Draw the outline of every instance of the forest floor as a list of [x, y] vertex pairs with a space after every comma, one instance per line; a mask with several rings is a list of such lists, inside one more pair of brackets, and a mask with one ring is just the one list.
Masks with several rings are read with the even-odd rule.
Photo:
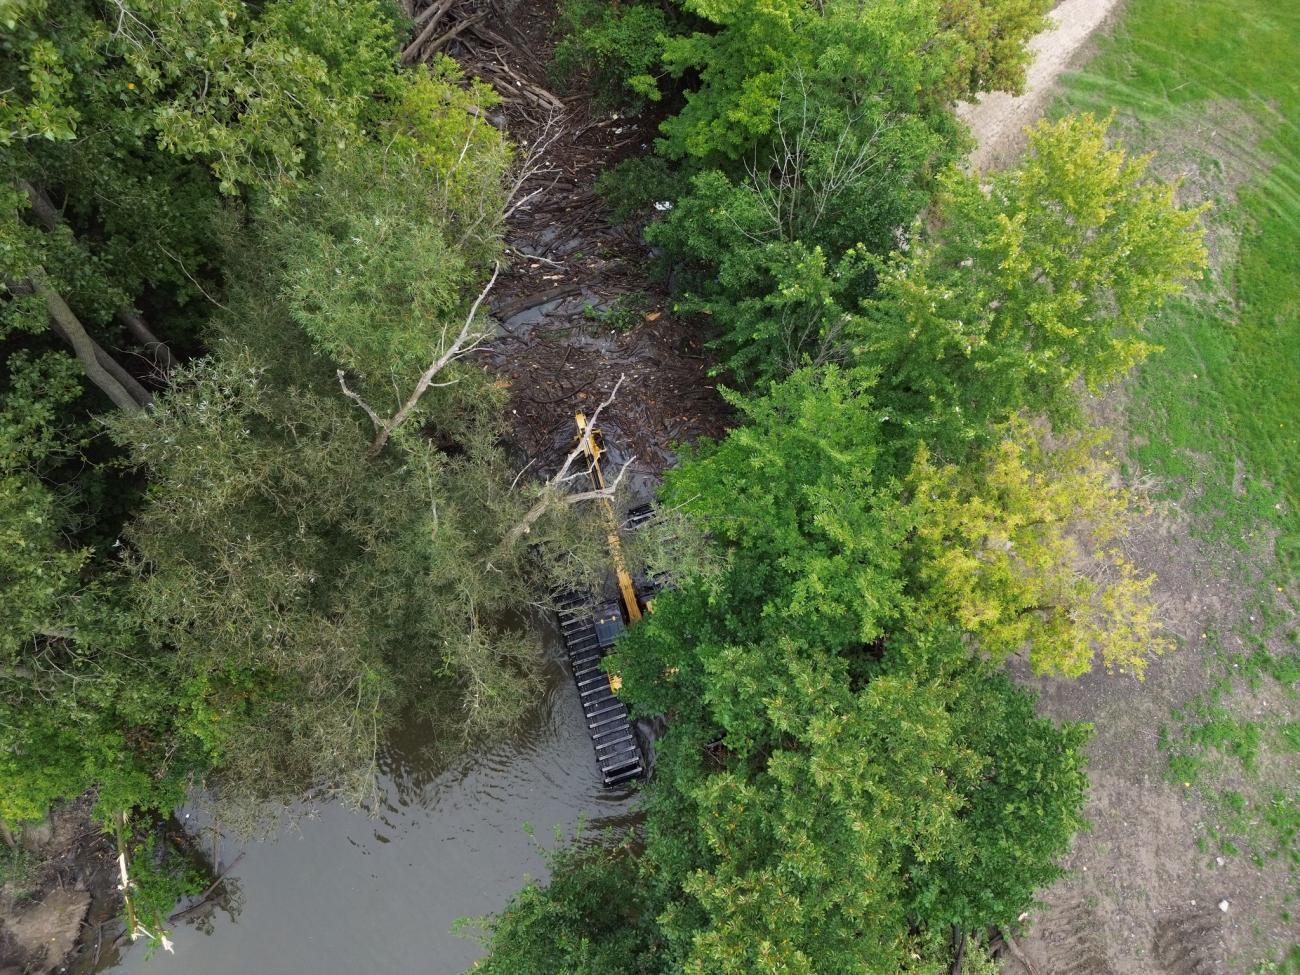
[[[0, 975], [23, 975], [58, 970], [88, 971], [112, 942], [118, 930], [117, 866], [113, 842], [90, 817], [91, 797], [83, 797], [58, 808], [42, 822], [29, 825], [17, 834], [15, 847], [0, 846], [0, 966]], [[74, 968], [70, 955], [75, 947], [80, 966]]]
[[504, 128], [535, 170], [517, 194], [524, 202], [507, 221], [508, 263], [490, 302], [499, 333], [479, 359], [509, 386], [514, 442], [543, 475], [558, 466], [576, 438], [575, 413], [592, 411], [624, 377], [617, 399], [602, 414], [603, 437], [615, 465], [634, 458], [628, 477], [634, 493], [648, 497], [663, 470], [674, 462], [676, 445], [724, 432], [730, 413], [709, 373], [712, 361], [696, 328], [673, 315], [664, 283], [650, 272], [655, 259], [639, 224], [616, 222], [594, 188], [598, 176], [621, 159], [649, 153], [658, 120], [625, 118], [600, 106], [586, 90], [556, 95], [548, 69], [554, 47], [558, 0], [502, 0], [454, 6], [449, 13], [480, 11], [486, 14], [446, 49], [471, 73], [493, 82], [503, 97]]

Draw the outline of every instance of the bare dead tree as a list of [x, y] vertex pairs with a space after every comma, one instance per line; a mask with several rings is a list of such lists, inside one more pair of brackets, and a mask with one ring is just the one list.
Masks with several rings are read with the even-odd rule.
[[[549, 172], [556, 172], [555, 168], [546, 162], [546, 153], [563, 133], [562, 118], [553, 112], [547, 118], [536, 138], [522, 148], [523, 153], [506, 186], [501, 208], [490, 211], [485, 209], [462, 231], [457, 240], [457, 247], [463, 247], [474, 233], [495, 234], [514, 213], [555, 184], [557, 177], [546, 184], [525, 192], [526, 187], [537, 177]], [[468, 150], [467, 144], [462, 150], [458, 166]]]
[[338, 370], [337, 375], [343, 394], [361, 407], [374, 425], [376, 431], [367, 455], [372, 458], [379, 454], [394, 431], [405, 422], [428, 389], [450, 385], [457, 380], [440, 383], [432, 382], [448, 365], [478, 349], [491, 334], [491, 330], [482, 326], [478, 318], [479, 309], [494, 285], [500, 273], [500, 263], [496, 262], [490, 278], [473, 303], [457, 335], [451, 341], [447, 342], [447, 329], [444, 325], [441, 346], [442, 350], [422, 373], [407, 398], [391, 416], [384, 418], [349, 387], [343, 370]]
[[[770, 221], [772, 232], [787, 240], [807, 237], [833, 209], [842, 194], [873, 176], [874, 171], [888, 167], [883, 137], [897, 121], [893, 115], [876, 121], [864, 138], [866, 112], [862, 109], [846, 120], [828, 118], [824, 109], [814, 106], [808, 83], [801, 69], [795, 68], [783, 78], [775, 110], [773, 149], [744, 163], [749, 183]], [[815, 169], [808, 165], [811, 150], [820, 144], [820, 163]], [[825, 155], [825, 146], [831, 145], [830, 156]]]
[[622, 373], [607, 397], [596, 407], [584, 428], [578, 442], [566, 457], [558, 471], [542, 485], [538, 500], [504, 538], [500, 547], [503, 553], [512, 549], [544, 514], [558, 504], [570, 505], [604, 499], [612, 499], [636, 457], [629, 457], [621, 467], [614, 479], [603, 488], [570, 493], [565, 488], [573, 479], [592, 475], [594, 460], [576, 473], [573, 469], [579, 459], [593, 452], [594, 444], [593, 439], [601, 413], [614, 401], [626, 376]]

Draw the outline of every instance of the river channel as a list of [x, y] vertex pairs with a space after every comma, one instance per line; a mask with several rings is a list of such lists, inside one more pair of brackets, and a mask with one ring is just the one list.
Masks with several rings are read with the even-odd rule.
[[428, 757], [428, 729], [414, 723], [395, 734], [381, 756], [382, 809], [375, 819], [333, 804], [268, 840], [223, 846], [224, 862], [245, 851], [233, 874], [238, 877], [242, 904], [234, 915], [220, 909], [203, 925], [178, 925], [173, 935], [175, 956], [159, 951], [149, 960], [137, 946], [100, 971], [133, 975], [356, 975], [362, 973], [413, 975], [458, 975], [482, 954], [475, 940], [451, 933], [457, 919], [499, 911], [529, 877], [545, 877], [546, 868], [524, 826], [535, 826], [537, 842], [555, 847], [553, 828], [624, 831], [633, 824], [633, 790], [603, 789], [571, 678], [560, 662], [559, 640], [547, 633], [548, 676], [546, 694], [526, 723], [513, 735], [441, 768]]

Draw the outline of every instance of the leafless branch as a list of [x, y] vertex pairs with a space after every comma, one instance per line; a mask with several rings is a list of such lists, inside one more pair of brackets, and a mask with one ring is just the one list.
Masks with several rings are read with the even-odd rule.
[[543, 515], [557, 503], [574, 504], [588, 501], [612, 498], [627, 471], [635, 458], [630, 458], [624, 463], [615, 479], [604, 488], [572, 494], [562, 491], [563, 484], [584, 472], [572, 472], [577, 459], [584, 456], [594, 444], [592, 439], [601, 413], [615, 400], [626, 374], [620, 376], [613, 388], [588, 419], [576, 446], [569, 452], [559, 470], [543, 485], [538, 500], [504, 538], [499, 549], [502, 553], [509, 552]]
[[376, 413], [357, 393], [350, 389], [346, 381], [344, 369], [338, 369], [336, 372], [340, 386], [345, 396], [352, 400], [363, 409], [377, 430], [382, 426], [382, 421]]
[[378, 423], [376, 433], [369, 451], [369, 457], [377, 456], [393, 433], [408, 417], [430, 386], [442, 386], [450, 383], [433, 384], [434, 377], [453, 361], [475, 350], [486, 337], [486, 333], [474, 335], [474, 327], [480, 307], [495, 284], [500, 272], [500, 263], [496, 261], [490, 278], [472, 305], [457, 336], [429, 366], [421, 376], [407, 399], [391, 417]]
[[180, 257], [165, 248], [159, 247], [163, 252], [176, 263], [179, 268], [196, 288], [215, 306], [225, 311], [230, 311], [222, 303], [210, 295], [188, 270], [184, 264]]
[[615, 478], [603, 488], [564, 496], [564, 502], [569, 505], [593, 500], [612, 499], [626, 473], [636, 458], [632, 456], [623, 464]]
[[588, 453], [593, 444], [592, 438], [600, 416], [604, 409], [613, 403], [626, 376], [622, 373], [611, 391], [593, 412], [586, 425], [577, 445], [570, 451], [557, 474], [547, 483], [552, 486], [556, 486], [569, 478], [571, 469], [576, 460]]
[[511, 486], [511, 491], [515, 490], [524, 474], [535, 461], [535, 458], [529, 460], [527, 464], [520, 470], [513, 480]]

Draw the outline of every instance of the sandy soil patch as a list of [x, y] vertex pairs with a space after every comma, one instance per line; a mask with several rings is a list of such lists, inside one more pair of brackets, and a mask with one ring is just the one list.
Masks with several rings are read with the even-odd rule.
[[1035, 56], [1027, 71], [1025, 93], [1019, 96], [1000, 93], [985, 94], [977, 103], [960, 103], [957, 110], [958, 116], [970, 126], [978, 144], [970, 158], [970, 166], [977, 171], [1002, 167], [1011, 162], [1025, 143], [1024, 128], [1034, 122], [1043, 112], [1059, 77], [1078, 62], [1088, 49], [1088, 41], [1118, 8], [1121, 0], [1063, 0], [1052, 12], [1053, 27], [1036, 36], [1028, 46]]

